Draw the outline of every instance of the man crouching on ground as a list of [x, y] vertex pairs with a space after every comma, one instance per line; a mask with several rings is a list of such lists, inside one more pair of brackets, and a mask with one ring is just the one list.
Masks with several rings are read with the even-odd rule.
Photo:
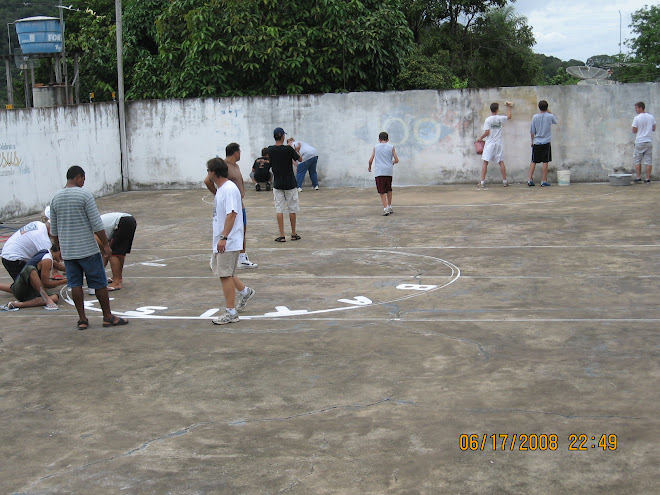
[[[238, 257], [243, 245], [243, 224], [241, 200], [241, 194], [238, 188], [232, 181], [228, 180], [228, 166], [222, 158], [213, 158], [207, 162], [208, 178], [218, 187], [215, 194], [213, 216], [213, 254], [211, 265], [214, 274], [220, 278], [226, 305], [226, 311], [224, 315], [213, 320], [214, 324], [220, 325], [239, 321], [238, 312], [243, 310], [254, 294], [254, 290], [245, 286], [235, 274], [237, 269]], [[235, 295], [238, 289], [239, 295]]]

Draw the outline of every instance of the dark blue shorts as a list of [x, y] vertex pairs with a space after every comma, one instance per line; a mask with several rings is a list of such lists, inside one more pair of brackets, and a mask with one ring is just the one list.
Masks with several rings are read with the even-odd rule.
[[66, 270], [67, 282], [67, 286], [71, 288], [83, 286], [83, 274], [85, 275], [88, 288], [93, 289], [101, 289], [107, 287], [108, 283], [102, 257], [100, 253], [82, 259], [70, 260], [64, 260]]

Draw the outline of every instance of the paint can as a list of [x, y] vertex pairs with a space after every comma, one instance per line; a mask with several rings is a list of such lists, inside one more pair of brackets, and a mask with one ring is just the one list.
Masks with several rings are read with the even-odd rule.
[[570, 170], [560, 170], [558, 171], [557, 172], [557, 184], [560, 186], [569, 186], [570, 184]]

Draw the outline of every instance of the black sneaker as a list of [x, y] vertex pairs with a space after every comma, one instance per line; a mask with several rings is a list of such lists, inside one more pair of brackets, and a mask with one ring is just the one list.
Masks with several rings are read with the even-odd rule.
[[535, 183], [531, 180], [530, 179], [527, 183], [527, 185], [531, 187], [535, 186]]
[[257, 191], [261, 191], [261, 187], [260, 184], [256, 184], [255, 189]]
[[644, 180], [644, 183], [649, 183], [652, 181], [648, 180]]
[[270, 191], [271, 189], [271, 185], [270, 183], [266, 183], [266, 191]]

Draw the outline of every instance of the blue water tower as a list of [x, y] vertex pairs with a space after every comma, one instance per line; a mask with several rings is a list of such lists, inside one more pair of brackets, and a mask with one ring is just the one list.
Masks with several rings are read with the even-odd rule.
[[38, 16], [21, 19], [15, 22], [16, 31], [21, 49], [24, 54], [54, 53], [58, 53], [62, 52], [62, 30], [60, 26], [60, 20], [53, 17]]

